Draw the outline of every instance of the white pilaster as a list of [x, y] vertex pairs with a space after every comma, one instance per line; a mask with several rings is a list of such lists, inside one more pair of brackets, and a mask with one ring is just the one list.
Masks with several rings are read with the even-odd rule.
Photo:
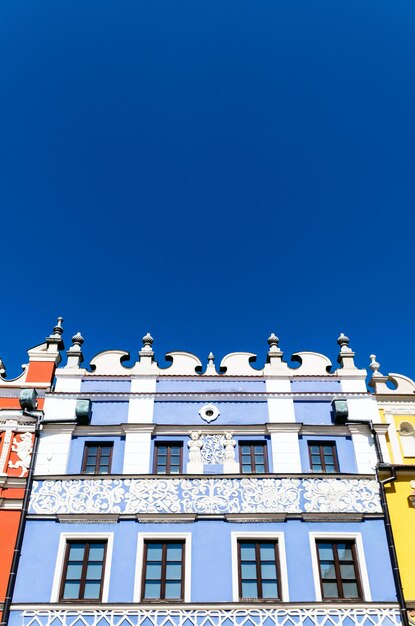
[[147, 474], [151, 473], [150, 463], [151, 455], [151, 435], [153, 428], [131, 428], [125, 425], [125, 446], [123, 472], [125, 474]]
[[384, 413], [384, 417], [387, 424], [389, 424], [388, 433], [389, 438], [393, 454], [392, 462], [398, 464], [403, 464], [403, 459], [400, 446], [393, 413], [385, 410]]
[[[293, 398], [281, 397], [272, 397], [267, 399], [268, 407], [268, 416], [269, 422], [280, 422], [284, 423], [289, 422], [295, 422], [295, 415]], [[291, 393], [291, 387], [290, 380], [287, 378], [275, 377], [277, 378], [266, 378], [266, 391], [270, 393]]]
[[140, 397], [131, 397], [129, 401], [128, 420], [129, 423], [153, 423], [154, 407], [154, 395], [156, 391], [157, 378], [153, 376], [149, 377], [140, 376], [131, 380], [131, 393], [140, 393], [149, 394], [148, 396]]
[[299, 423], [298, 428], [294, 430], [290, 429], [271, 431], [271, 441], [273, 468], [273, 473], [302, 473], [298, 433], [301, 426]]
[[41, 432], [35, 467], [35, 475], [52, 474], [66, 474], [72, 435], [75, 425], [62, 425], [57, 426], [53, 425], [48, 426]]
[[373, 474], [378, 461], [375, 447], [372, 435], [368, 432], [366, 426], [353, 425], [349, 425], [349, 429], [352, 436], [353, 445], [354, 449], [358, 473], [365, 474]]
[[379, 421], [379, 413], [377, 404], [374, 398], [366, 396], [367, 397], [353, 398], [348, 398], [347, 401], [348, 409], [349, 413], [348, 420], [352, 421], [355, 420], [362, 420], [375, 422]]

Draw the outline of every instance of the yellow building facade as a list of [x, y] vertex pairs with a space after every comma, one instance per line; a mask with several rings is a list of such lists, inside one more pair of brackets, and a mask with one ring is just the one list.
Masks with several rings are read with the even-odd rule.
[[415, 625], [415, 448], [415, 381], [405, 376], [397, 374], [389, 374], [385, 376], [380, 372], [376, 357], [372, 354], [371, 359], [372, 378], [369, 383], [375, 393], [382, 422], [388, 425], [386, 436], [386, 445], [383, 449], [384, 462], [379, 469], [379, 479], [383, 482], [396, 552], [404, 599], [408, 612], [409, 623]]

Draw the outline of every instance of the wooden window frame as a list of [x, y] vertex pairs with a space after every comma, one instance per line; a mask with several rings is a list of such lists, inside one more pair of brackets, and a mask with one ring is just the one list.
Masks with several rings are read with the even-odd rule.
[[[143, 546], [143, 562], [141, 588], [141, 602], [159, 603], [172, 602], [184, 602], [185, 594], [185, 578], [186, 548], [186, 539], [171, 539], [165, 540], [161, 538], [159, 539], [144, 539]], [[167, 544], [178, 543], [182, 544], [181, 563], [181, 589], [180, 598], [170, 599], [165, 597], [166, 573], [166, 564]], [[160, 586], [160, 598], [145, 598], [145, 589], [147, 565], [148, 544], [158, 543], [162, 544], [162, 556]]]
[[86, 474], [87, 463], [88, 459], [88, 449], [94, 446], [98, 447], [97, 455], [95, 463], [95, 473], [90, 475], [99, 474], [104, 474], [99, 472], [99, 468], [101, 459], [101, 451], [102, 447], [109, 447], [110, 451], [108, 469], [107, 475], [111, 473], [112, 466], [113, 452], [114, 447], [113, 442], [103, 442], [89, 441], [84, 443], [84, 450], [81, 471], [82, 474]]
[[[105, 576], [108, 543], [108, 539], [67, 539], [65, 549], [63, 568], [58, 600], [65, 603], [70, 602], [94, 603], [103, 601], [102, 600], [103, 591]], [[84, 599], [83, 597], [85, 590], [86, 576], [89, 560], [90, 544], [104, 544], [104, 555], [102, 563], [102, 571], [100, 585], [100, 593], [98, 599]], [[63, 597], [69, 560], [70, 547], [74, 544], [85, 544], [86, 548], [85, 549], [82, 567], [80, 584], [79, 598], [69, 598], [67, 599]]]
[[[237, 541], [238, 578], [239, 601], [244, 602], [256, 601], [269, 602], [281, 601], [282, 597], [281, 580], [281, 576], [278, 540], [263, 538], [251, 538], [238, 538]], [[262, 589], [261, 561], [260, 556], [260, 543], [268, 543], [274, 545], [274, 549], [277, 578], [277, 597], [271, 598], [263, 598]], [[255, 543], [256, 582], [257, 586], [258, 598], [244, 598], [242, 594], [242, 588], [241, 547], [243, 543]]]
[[[173, 475], [178, 475], [183, 473], [183, 442], [169, 441], [160, 441], [154, 443], [154, 451], [153, 470], [153, 474], [160, 475], [171, 475], [171, 447], [173, 446], [178, 447], [180, 451], [179, 460], [180, 465], [178, 474]], [[158, 462], [158, 448], [161, 446], [167, 446], [166, 469], [166, 474], [158, 474], [157, 470]]]
[[256, 470], [255, 455], [254, 447], [259, 445], [263, 447], [264, 453], [264, 473], [269, 473], [268, 456], [268, 446], [266, 441], [246, 441], [240, 440], [238, 445], [239, 451], [239, 456], [240, 470], [242, 474], [242, 446], [250, 446], [251, 466], [251, 472], [249, 473], [256, 474]]
[[[326, 468], [326, 464], [324, 456], [323, 446], [331, 446], [333, 453], [333, 457], [335, 472], [332, 473], [339, 473], [340, 471], [339, 467], [336, 442], [319, 440], [318, 441], [308, 440], [307, 442], [309, 458], [310, 467], [311, 471], [316, 473], [323, 474], [327, 474]], [[319, 446], [319, 450], [320, 460], [322, 468], [322, 472], [319, 472], [313, 468], [311, 448], [313, 446]]]
[[[316, 540], [317, 561], [320, 584], [321, 596], [323, 602], [351, 602], [364, 601], [364, 594], [360, 572], [355, 540], [345, 539], [329, 539], [320, 538]], [[337, 588], [339, 593], [339, 597], [325, 597], [324, 593], [323, 582], [320, 565], [319, 544], [326, 543], [333, 545], [334, 562]], [[340, 570], [340, 564], [345, 561], [340, 559], [339, 560], [337, 544], [347, 544], [351, 547], [355, 574], [355, 579], [358, 593], [358, 597], [351, 598], [349, 597], [344, 597], [343, 588], [343, 581]]]

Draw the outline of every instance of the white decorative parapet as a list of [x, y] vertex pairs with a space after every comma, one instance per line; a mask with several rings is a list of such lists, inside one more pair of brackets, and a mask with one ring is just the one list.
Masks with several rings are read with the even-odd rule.
[[82, 610], [27, 610], [21, 613], [21, 621], [14, 619], [12, 623], [24, 626], [181, 626], [185, 625], [190, 626], [399, 626], [401, 622], [398, 609], [386, 607], [360, 608], [328, 607], [310, 608], [306, 607], [226, 609], [155, 609], [151, 610], [139, 609], [124, 610], [120, 609], [107, 609], [99, 610], [86, 608]]
[[165, 478], [85, 479], [42, 480], [34, 482], [29, 512], [35, 514], [198, 514], [277, 513], [381, 513], [378, 485], [375, 480], [362, 478], [224, 478]]

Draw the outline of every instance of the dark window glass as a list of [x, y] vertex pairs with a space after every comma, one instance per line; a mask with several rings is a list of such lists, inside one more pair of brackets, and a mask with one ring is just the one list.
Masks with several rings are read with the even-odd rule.
[[184, 541], [173, 541], [169, 542], [155, 541], [145, 541], [144, 564], [142, 590], [142, 600], [183, 600], [184, 594]]
[[362, 595], [357, 564], [355, 544], [353, 541], [347, 541], [331, 542], [322, 540], [317, 542], [317, 546], [322, 594], [323, 599], [361, 599]]
[[257, 442], [249, 443], [241, 442], [239, 446], [241, 473], [265, 473], [268, 471], [267, 452], [267, 447], [266, 442]]
[[67, 541], [64, 566], [64, 572], [61, 586], [60, 595], [60, 600], [101, 600], [102, 594], [102, 586], [105, 564], [106, 546], [106, 542], [100, 541]]
[[82, 473], [89, 474], [108, 474], [111, 470], [111, 466], [113, 446], [112, 442], [102, 443], [89, 442], [85, 444], [83, 461], [82, 466]]
[[238, 544], [239, 586], [240, 599], [280, 599], [279, 579], [278, 546], [276, 541], [244, 541], [240, 540]]
[[159, 474], [178, 474], [182, 472], [182, 443], [155, 443], [154, 466], [154, 473]]
[[336, 444], [332, 442], [315, 442], [309, 441], [308, 444], [311, 471], [322, 473], [335, 473], [339, 472], [336, 449]]

